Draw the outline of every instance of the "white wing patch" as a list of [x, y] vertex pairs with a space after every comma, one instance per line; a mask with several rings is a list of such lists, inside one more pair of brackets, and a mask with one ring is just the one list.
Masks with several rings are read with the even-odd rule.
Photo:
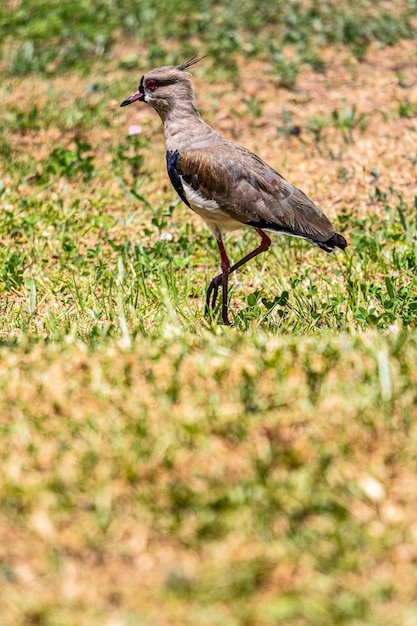
[[207, 199], [205, 198], [189, 184], [185, 182], [181, 175], [181, 180], [185, 195], [187, 200], [190, 205], [197, 213], [202, 214], [208, 212], [216, 212], [219, 208], [218, 203], [214, 200]]
[[234, 219], [221, 209], [215, 200], [205, 198], [189, 184], [185, 182], [181, 175], [181, 180], [185, 197], [191, 208], [204, 219], [207, 225], [216, 238], [219, 238], [223, 232], [241, 228], [245, 225]]

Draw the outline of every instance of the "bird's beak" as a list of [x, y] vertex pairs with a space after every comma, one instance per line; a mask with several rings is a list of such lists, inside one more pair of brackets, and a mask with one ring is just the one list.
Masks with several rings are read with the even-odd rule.
[[120, 107], [126, 106], [136, 101], [141, 101], [143, 102], [145, 97], [143, 93], [139, 90], [137, 92], [133, 94], [123, 101], [120, 105]]

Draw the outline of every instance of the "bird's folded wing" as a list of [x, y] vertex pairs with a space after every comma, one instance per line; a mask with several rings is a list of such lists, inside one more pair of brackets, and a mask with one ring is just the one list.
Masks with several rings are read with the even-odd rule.
[[205, 199], [215, 202], [223, 213], [225, 212], [233, 219], [244, 224], [286, 233], [316, 241], [325, 241], [335, 233], [334, 228], [329, 220], [303, 192], [289, 183], [277, 172], [258, 157], [244, 148], [231, 143], [215, 145], [212, 149], [196, 149], [176, 153], [174, 168], [181, 181], [189, 185]]

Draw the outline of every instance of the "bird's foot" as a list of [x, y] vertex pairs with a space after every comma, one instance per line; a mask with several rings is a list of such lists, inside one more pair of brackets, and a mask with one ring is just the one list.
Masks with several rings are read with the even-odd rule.
[[[220, 285], [222, 285], [223, 279], [222, 273], [216, 276], [216, 277], [212, 279], [209, 285], [206, 296], [206, 300], [205, 313], [207, 314], [215, 308], [219, 291]], [[232, 325], [228, 317], [228, 311], [227, 302], [222, 302], [222, 319], [223, 325], [230, 326]]]
[[223, 306], [225, 307], [222, 307], [222, 319], [223, 325], [228, 326], [232, 326], [232, 324], [228, 318], [228, 315], [227, 306]]
[[214, 309], [216, 304], [217, 299], [220, 285], [222, 284], [222, 275], [220, 274], [211, 280], [208, 288], [206, 296], [206, 314], [211, 310], [209, 309]]

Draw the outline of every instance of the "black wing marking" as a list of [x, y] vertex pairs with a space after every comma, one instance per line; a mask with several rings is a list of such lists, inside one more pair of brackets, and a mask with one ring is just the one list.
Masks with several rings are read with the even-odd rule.
[[184, 203], [191, 208], [189, 203], [187, 200], [181, 178], [176, 166], [179, 157], [179, 153], [176, 149], [176, 151], [167, 151], [166, 154], [167, 169], [170, 180], [174, 188]]

